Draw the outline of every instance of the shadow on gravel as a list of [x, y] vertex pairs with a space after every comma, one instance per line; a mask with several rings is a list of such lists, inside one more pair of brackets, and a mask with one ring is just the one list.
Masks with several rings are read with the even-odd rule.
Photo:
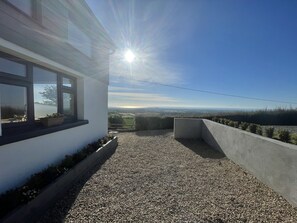
[[135, 133], [136, 135], [141, 137], [154, 136], [167, 135], [168, 133], [172, 133], [173, 135], [173, 131], [172, 129], [168, 129], [166, 130], [153, 130], [137, 131]]
[[177, 141], [183, 145], [185, 147], [191, 150], [203, 158], [217, 159], [221, 159], [225, 157], [225, 154], [222, 153], [214, 149], [201, 140], [189, 139], [177, 139]]
[[107, 160], [112, 157], [112, 156], [115, 152], [117, 148], [117, 147], [112, 150], [109, 151], [109, 153], [102, 157], [102, 159], [98, 161], [98, 164], [91, 170], [81, 179], [75, 183], [61, 199], [57, 202], [49, 209], [47, 211], [43, 216], [42, 218], [35, 222], [40, 223], [60, 223], [65, 222], [66, 215], [67, 215], [69, 210], [70, 210], [78, 195], [85, 184], [92, 176], [92, 175], [96, 173]]

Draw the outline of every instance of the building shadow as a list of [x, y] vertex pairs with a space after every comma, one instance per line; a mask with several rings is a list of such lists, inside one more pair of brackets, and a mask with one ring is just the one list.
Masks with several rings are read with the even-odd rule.
[[203, 158], [214, 159], [221, 159], [225, 157], [226, 157], [224, 153], [217, 150], [213, 148], [206, 143], [202, 140], [196, 139], [175, 139], [181, 144], [188, 149], [192, 150], [192, 151], [198, 155]]
[[65, 222], [66, 215], [67, 215], [72, 206], [80, 192], [89, 179], [99, 170], [100, 170], [102, 166], [115, 152], [117, 148], [118, 147], [116, 147], [112, 149], [100, 159], [94, 168], [93, 168], [88, 172], [79, 180], [75, 183], [71, 187], [66, 194], [65, 194], [44, 213], [40, 219], [35, 222], [37, 223], [60, 223]]
[[204, 122], [203, 124], [203, 140], [212, 148], [222, 153], [223, 155], [224, 153], [224, 152], [221, 147], [219, 143], [218, 143], [216, 139], [213, 135], [211, 131], [209, 129], [205, 124]]

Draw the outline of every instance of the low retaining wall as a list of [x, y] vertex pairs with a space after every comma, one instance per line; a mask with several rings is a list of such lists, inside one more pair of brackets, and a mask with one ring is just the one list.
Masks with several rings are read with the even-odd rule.
[[197, 139], [201, 137], [201, 131], [202, 121], [201, 119], [187, 118], [175, 118], [174, 121], [174, 138], [178, 139], [181, 138], [197, 138]]
[[11, 213], [3, 219], [0, 219], [0, 222], [5, 223], [10, 223], [21, 222], [25, 223], [34, 222], [38, 220], [44, 213], [49, 208], [58, 200], [61, 199], [71, 186], [76, 182], [84, 177], [88, 171], [92, 171], [96, 165], [103, 161], [107, 158], [114, 153], [118, 143], [117, 136], [102, 147], [80, 162], [75, 166], [67, 172], [59, 177], [52, 183], [45, 188], [38, 196], [31, 201], [18, 208]]
[[[297, 146], [264, 137], [231, 127], [227, 126], [212, 121], [197, 119], [201, 121], [196, 123], [195, 129], [202, 129], [194, 138], [201, 138], [208, 144], [214, 148], [222, 152], [230, 159], [247, 170], [261, 181], [283, 196], [293, 205], [297, 207]], [[179, 119], [175, 126], [174, 132], [178, 132], [180, 136], [184, 135], [180, 132], [185, 128], [188, 133], [194, 122], [186, 128], [186, 124], [189, 122], [186, 118], [184, 122], [180, 119]]]

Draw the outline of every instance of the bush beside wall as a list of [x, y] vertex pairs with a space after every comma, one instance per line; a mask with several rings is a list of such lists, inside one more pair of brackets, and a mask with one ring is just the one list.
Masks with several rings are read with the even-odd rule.
[[274, 128], [273, 127], [269, 127], [265, 129], [266, 136], [270, 138], [273, 138], [274, 132]]
[[[263, 133], [262, 126], [252, 123], [241, 122], [240, 125], [239, 124], [239, 122], [234, 121], [222, 118], [214, 117], [210, 119], [211, 120], [228, 126], [237, 128], [239, 126], [243, 130], [248, 131], [255, 134], [262, 135], [263, 135]], [[265, 134], [267, 137], [276, 139], [284, 142], [293, 144], [297, 145], [297, 134], [293, 134], [286, 130], [279, 130], [275, 137], [274, 136], [274, 128], [272, 127], [267, 127], [269, 128], [265, 128]]]
[[278, 133], [279, 139], [284, 142], [290, 142], [291, 138], [290, 132], [286, 130], [279, 130]]

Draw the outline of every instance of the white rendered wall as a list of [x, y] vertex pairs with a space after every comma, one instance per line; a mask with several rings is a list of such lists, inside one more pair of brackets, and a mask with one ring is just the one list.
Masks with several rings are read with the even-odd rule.
[[89, 120], [89, 124], [53, 133], [6, 145], [0, 146], [0, 193], [25, 181], [30, 175], [39, 171], [51, 164], [63, 159], [66, 154], [70, 154], [80, 149], [89, 143], [107, 134], [107, 85], [90, 78], [84, 78], [84, 81], [80, 81], [79, 84], [84, 84], [83, 88], [85, 89], [83, 106], [84, 110], [84, 119]]
[[[101, 82], [96, 79], [104, 74], [94, 74], [95, 79], [88, 77], [70, 68], [66, 67], [21, 47], [4, 40], [0, 38], [0, 50], [33, 62], [40, 65], [77, 77], [77, 94], [78, 118], [88, 120], [89, 124], [29, 139], [1, 146], [0, 147], [0, 193], [21, 184], [31, 175], [45, 168], [49, 165], [63, 159], [66, 154], [70, 154], [80, 149], [89, 143], [97, 139], [106, 135], [108, 130], [108, 81]], [[1, 127], [0, 134], [1, 136]]]

